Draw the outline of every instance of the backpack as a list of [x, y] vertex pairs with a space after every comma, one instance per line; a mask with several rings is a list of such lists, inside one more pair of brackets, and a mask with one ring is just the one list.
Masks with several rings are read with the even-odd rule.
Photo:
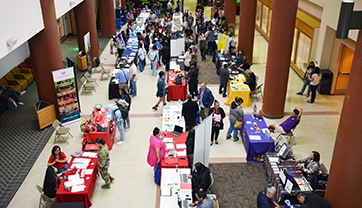
[[191, 45], [190, 47], [194, 52], [196, 55], [197, 51], [197, 46], [195, 45]]
[[17, 108], [17, 104], [16, 103], [13, 99], [9, 97], [7, 101], [7, 104], [10, 110], [13, 110]]
[[153, 61], [155, 60], [157, 55], [157, 51], [152, 49], [149, 53], [149, 58], [152, 62]]
[[119, 106], [119, 110], [121, 111], [122, 117], [125, 121], [128, 117], [128, 110], [123, 106]]
[[178, 76], [177, 75], [175, 82], [176, 85], [182, 85], [182, 78]]

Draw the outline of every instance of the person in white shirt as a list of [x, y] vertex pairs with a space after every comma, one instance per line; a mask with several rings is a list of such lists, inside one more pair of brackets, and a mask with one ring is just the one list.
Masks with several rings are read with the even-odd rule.
[[311, 100], [306, 101], [311, 104], [315, 102], [316, 92], [318, 86], [321, 78], [320, 72], [320, 68], [319, 67], [315, 67], [315, 68], [311, 75], [308, 76], [309, 81], [310, 79], [311, 93]]
[[131, 61], [127, 64], [130, 65], [129, 71], [130, 79], [130, 86], [131, 90], [130, 91], [130, 95], [133, 97], [137, 95], [137, 88], [136, 83], [138, 80], [138, 73], [136, 65], [132, 62], [134, 61]]

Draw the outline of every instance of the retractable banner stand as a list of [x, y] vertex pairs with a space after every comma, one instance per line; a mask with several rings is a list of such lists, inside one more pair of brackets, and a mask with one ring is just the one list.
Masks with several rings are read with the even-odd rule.
[[91, 51], [90, 36], [90, 32], [89, 32], [85, 34], [84, 37], [85, 51], [87, 59], [88, 69], [91, 69], [91, 63], [92, 65], [91, 58]]
[[211, 138], [212, 124], [212, 117], [211, 115], [202, 121], [202, 123], [195, 127], [195, 137], [194, 156], [193, 165], [198, 162], [204, 163], [203, 164], [207, 167], [209, 163], [210, 147]]
[[62, 123], [66, 123], [80, 118], [80, 112], [78, 96], [78, 92], [75, 79], [73, 67], [69, 67], [71, 68], [66, 68], [53, 71], [52, 72], [55, 87], [59, 110], [61, 121]]

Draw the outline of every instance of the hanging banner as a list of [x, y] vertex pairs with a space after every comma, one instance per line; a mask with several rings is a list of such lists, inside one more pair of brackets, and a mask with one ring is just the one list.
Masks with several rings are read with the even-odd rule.
[[85, 51], [87, 59], [88, 69], [91, 69], [91, 51], [90, 36], [90, 32], [89, 32], [85, 34], [84, 37]]
[[78, 96], [76, 84], [73, 67], [62, 69], [52, 71], [53, 79], [55, 86], [61, 122], [64, 123], [81, 118], [80, 117], [80, 113]]

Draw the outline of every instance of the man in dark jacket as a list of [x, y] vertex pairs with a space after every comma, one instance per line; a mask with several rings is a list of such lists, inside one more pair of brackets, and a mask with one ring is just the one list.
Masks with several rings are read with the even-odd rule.
[[320, 196], [315, 193], [307, 194], [302, 193], [304, 192], [299, 192], [297, 196], [298, 201], [302, 204], [305, 204], [309, 206], [307, 207], [320, 208], [333, 208], [333, 206], [326, 200]]
[[182, 117], [183, 115], [186, 123], [186, 131], [188, 131], [192, 129], [196, 124], [197, 112], [199, 109], [199, 107], [196, 101], [192, 101], [192, 96], [193, 95], [189, 94], [187, 96], [187, 102], [183, 104], [182, 111]]
[[210, 89], [206, 87], [206, 83], [202, 83], [200, 87], [197, 99], [198, 99], [200, 104], [201, 112], [200, 112], [202, 120], [204, 120], [208, 115], [210, 108], [214, 101], [214, 97]]
[[169, 71], [169, 67], [170, 55], [170, 46], [168, 41], [167, 39], [163, 41], [162, 56], [162, 63], [165, 65], [167, 73]]
[[217, 72], [218, 76], [219, 74], [220, 81], [219, 90], [219, 94], [222, 94], [223, 92], [223, 97], [226, 97], [227, 88], [227, 84], [229, 79], [229, 73], [228, 68], [229, 70], [229, 66], [228, 64], [224, 64], [224, 66], [220, 68]]
[[206, 192], [209, 187], [211, 183], [210, 171], [208, 167], [204, 166], [202, 163], [198, 162], [194, 164], [194, 170], [190, 176], [189, 174], [189, 178], [192, 178], [192, 185], [193, 197], [193, 201], [195, 201], [196, 200], [195, 193], [201, 189], [203, 189], [204, 192]]
[[189, 91], [192, 96], [192, 97], [197, 96], [198, 96], [197, 86], [198, 84], [198, 75], [199, 69], [197, 68], [195, 63], [191, 63], [190, 68], [191, 66], [191, 69], [188, 75]]

